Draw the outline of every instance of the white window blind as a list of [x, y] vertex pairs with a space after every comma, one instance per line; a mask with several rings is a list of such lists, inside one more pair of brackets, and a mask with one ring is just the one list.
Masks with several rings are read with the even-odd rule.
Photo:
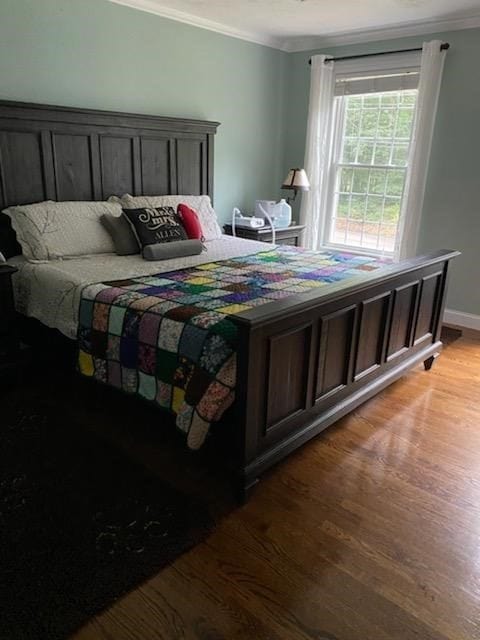
[[400, 72], [396, 71], [391, 73], [382, 72], [378, 74], [373, 74], [365, 75], [365, 73], [356, 75], [340, 76], [337, 75], [335, 85], [335, 96], [358, 95], [363, 95], [369, 93], [381, 93], [405, 90], [413, 90], [418, 88], [419, 78], [419, 70], [409, 70], [404, 72]]

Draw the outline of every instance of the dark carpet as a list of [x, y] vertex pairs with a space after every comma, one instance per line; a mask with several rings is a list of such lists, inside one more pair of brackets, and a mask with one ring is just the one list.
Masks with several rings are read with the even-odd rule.
[[14, 400], [2, 394], [0, 414], [0, 639], [5, 640], [53, 640], [66, 638], [90, 618], [147, 578], [155, 574], [185, 551], [204, 539], [213, 528], [213, 522], [206, 508], [151, 475], [111, 445], [59, 416], [48, 404]]

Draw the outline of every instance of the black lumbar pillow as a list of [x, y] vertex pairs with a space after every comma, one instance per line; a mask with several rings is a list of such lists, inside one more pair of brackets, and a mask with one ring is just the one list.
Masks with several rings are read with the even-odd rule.
[[131, 209], [123, 209], [123, 214], [130, 224], [141, 247], [143, 247], [154, 244], [179, 241], [189, 239], [179, 217], [174, 208], [166, 206], [166, 207]]

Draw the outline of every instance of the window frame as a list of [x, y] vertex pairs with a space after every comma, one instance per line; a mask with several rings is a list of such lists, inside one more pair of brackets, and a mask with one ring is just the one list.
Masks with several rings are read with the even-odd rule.
[[[398, 244], [398, 230], [401, 225], [404, 189], [400, 201], [400, 215], [397, 227], [397, 235], [394, 251], [362, 247], [357, 247], [329, 241], [332, 224], [333, 220], [337, 174], [339, 165], [346, 164], [340, 162], [340, 157], [343, 139], [345, 123], [345, 96], [337, 95], [334, 98], [332, 121], [331, 143], [328, 156], [326, 211], [321, 232], [322, 241], [321, 246], [330, 250], [339, 250], [362, 255], [383, 256], [394, 257]], [[378, 57], [340, 61], [335, 64], [335, 82], [339, 79], [349, 76], [387, 73], [404, 72], [412, 71], [418, 73], [420, 69], [420, 55], [417, 51], [395, 55], [393, 63], [390, 56]], [[404, 188], [408, 178], [409, 166], [407, 162]], [[361, 163], [357, 165], [348, 165], [360, 168], [364, 167]], [[366, 168], [375, 168], [375, 165], [365, 165]], [[412, 138], [409, 140], [409, 154], [411, 148]], [[393, 171], [396, 167], [391, 167]]]

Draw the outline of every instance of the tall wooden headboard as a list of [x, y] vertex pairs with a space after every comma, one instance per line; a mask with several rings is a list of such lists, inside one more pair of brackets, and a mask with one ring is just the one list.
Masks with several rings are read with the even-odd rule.
[[125, 193], [150, 195], [179, 194], [213, 194], [213, 138], [219, 123], [178, 118], [139, 115], [4, 101], [0, 101], [0, 210], [8, 206], [48, 200], [102, 200], [111, 195], [120, 195]]
[[[4, 101], [0, 101], [0, 211], [9, 206], [49, 200], [104, 200], [110, 196], [128, 193], [135, 195], [155, 195], [178, 194], [192, 195], [207, 194], [213, 199], [214, 135], [219, 123], [179, 118], [162, 117]], [[7, 216], [0, 213], [0, 250], [8, 257], [21, 252]]]

